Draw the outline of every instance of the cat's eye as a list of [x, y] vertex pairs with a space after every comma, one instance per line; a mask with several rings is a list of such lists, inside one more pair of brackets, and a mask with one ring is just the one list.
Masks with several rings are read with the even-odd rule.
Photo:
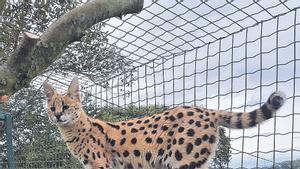
[[70, 107], [68, 105], [64, 105], [63, 107], [63, 111], [68, 109]]
[[54, 112], [55, 111], [55, 107], [51, 107], [50, 110]]

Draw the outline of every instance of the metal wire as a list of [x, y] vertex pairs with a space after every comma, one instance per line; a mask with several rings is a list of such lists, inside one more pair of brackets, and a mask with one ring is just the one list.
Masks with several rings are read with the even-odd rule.
[[[135, 108], [139, 111], [145, 111], [140, 116], [149, 114], [167, 107], [172, 107], [180, 105], [196, 105], [210, 108], [237, 111], [248, 111], [263, 104], [270, 93], [276, 90], [281, 90], [287, 93], [287, 99], [285, 107], [272, 120], [253, 129], [239, 131], [227, 130], [227, 135], [231, 140], [232, 160], [224, 167], [231, 168], [257, 168], [266, 167], [275, 168], [283, 161], [280, 157], [284, 156], [289, 162], [290, 169], [295, 166], [294, 160], [300, 159], [300, 148], [296, 143], [296, 139], [300, 137], [300, 127], [294, 122], [300, 118], [300, 114], [295, 101], [300, 98], [299, 83], [300, 75], [296, 68], [300, 62], [297, 49], [300, 44], [298, 30], [300, 23], [298, 12], [300, 7], [298, 0], [278, 1], [254, 1], [250, 0], [240, 1], [210, 0], [208, 1], [165, 1], [145, 2], [146, 6], [140, 14], [127, 16], [122, 20], [107, 20], [105, 24], [109, 32], [107, 46], [116, 46], [131, 64], [132, 68], [126, 72], [116, 70], [113, 75], [102, 81], [91, 82], [84, 74], [79, 75], [82, 82], [82, 93], [87, 99], [86, 106], [92, 107], [94, 112], [108, 108], [117, 109], [116, 113], [111, 112], [112, 116], [130, 116], [128, 110]], [[55, 88], [61, 91], [66, 90], [71, 79], [58, 73], [51, 72], [37, 78], [31, 83], [39, 89], [46, 77], [55, 84]], [[57, 153], [47, 167], [51, 168], [68, 167], [61, 164], [71, 158], [61, 157], [61, 153]], [[45, 166], [46, 161], [17, 161], [18, 166], [25, 168], [37, 168]], [[27, 152], [18, 152], [18, 159], [26, 155], [22, 153], [38, 152], [40, 147]], [[285, 137], [288, 143], [282, 145], [282, 137]], [[47, 142], [45, 146], [58, 146]], [[264, 144], [267, 138], [268, 145]], [[287, 18], [292, 19], [292, 24]], [[290, 123], [289, 128], [286, 123]]]
[[[171, 107], [184, 104], [191, 104], [211, 106], [210, 101], [217, 99], [216, 109], [223, 109], [222, 98], [227, 98], [230, 104], [224, 109], [231, 110], [247, 110], [251, 107], [255, 107], [263, 104], [266, 95], [265, 92], [273, 88], [276, 90], [285, 90], [281, 87], [295, 81], [294, 89], [294, 93], [287, 97], [287, 102], [294, 100], [298, 97], [296, 89], [296, 82], [299, 77], [295, 70], [293, 77], [282, 78], [281, 69], [286, 66], [293, 64], [296, 70], [296, 65], [299, 61], [295, 52], [293, 60], [287, 59], [282, 62], [278, 59], [283, 57], [281, 51], [292, 48], [295, 50], [299, 42], [296, 37], [284, 44], [278, 42], [283, 38], [278, 35], [293, 30], [294, 32], [299, 24], [296, 19], [294, 24], [282, 27], [279, 19], [299, 10], [296, 8], [286, 14], [276, 16], [272, 15], [276, 22], [275, 27], [275, 31], [265, 33], [264, 25], [268, 24], [272, 19], [247, 28], [233, 34], [228, 37], [222, 38], [192, 50], [188, 50], [166, 57], [158, 57], [155, 63], [150, 61], [144, 65], [139, 65], [134, 73], [135, 79], [129, 88], [124, 87], [130, 92], [130, 100], [125, 101], [122, 106], [137, 105], [138, 107], [154, 105], [156, 110], [159, 105], [166, 107]], [[248, 155], [255, 157], [255, 167], [259, 168], [263, 166], [265, 161], [275, 168], [280, 162], [277, 157], [278, 153], [285, 154], [290, 153], [295, 156], [293, 152], [299, 152], [300, 150], [292, 145], [285, 150], [279, 149], [276, 146], [279, 136], [284, 136], [299, 135], [300, 133], [293, 123], [292, 131], [281, 132], [277, 131], [277, 127], [281, 125], [280, 120], [300, 115], [294, 111], [284, 115], [278, 114], [273, 122], [273, 132], [263, 133], [261, 131], [265, 126], [256, 127], [257, 133], [247, 134], [247, 130], [243, 130], [240, 136], [236, 137], [234, 131], [229, 132], [232, 142], [242, 141], [242, 148], [238, 149], [234, 145], [231, 150], [237, 150], [231, 155], [240, 157], [240, 163], [238, 166], [242, 168], [247, 168], [248, 159], [243, 156]], [[261, 149], [262, 138], [269, 138], [273, 140], [272, 149], [265, 151]], [[275, 37], [275, 47], [265, 50], [265, 39]], [[267, 77], [264, 73], [275, 69], [275, 79], [266, 83], [264, 81]], [[246, 141], [253, 138], [257, 139], [256, 144], [257, 146], [249, 152]], [[264, 57], [274, 53], [274, 63], [265, 67]], [[243, 93], [244, 104], [238, 105], [234, 104], [235, 96]], [[251, 29], [255, 29], [259, 26], [259, 32], [257, 37], [248, 38]], [[120, 97], [126, 100], [125, 93], [116, 93], [109, 96], [109, 98], [115, 99]], [[249, 104], [249, 98], [257, 90], [259, 94], [254, 96], [259, 99], [253, 104]], [[235, 59], [236, 55], [236, 50], [244, 47], [244, 56]], [[244, 86], [240, 89], [236, 89], [238, 85], [235, 81], [238, 79], [244, 79]], [[248, 85], [253, 75], [259, 78], [255, 85]], [[237, 43], [237, 37], [244, 32], [244, 43]], [[221, 70], [229, 68], [229, 76], [223, 76]], [[217, 86], [218, 89], [215, 95], [211, 93], [211, 86]], [[254, 53], [252, 48], [248, 47], [256, 43], [260, 44]], [[217, 78], [210, 81], [211, 73], [217, 71]], [[244, 72], [237, 72], [234, 70], [244, 64]], [[223, 83], [229, 82], [229, 90], [223, 90], [224, 86]], [[258, 60], [258, 64], [253, 70], [252, 60]], [[294, 160], [300, 157], [298, 153], [295, 159], [292, 155], [290, 160]], [[224, 42], [231, 38], [230, 46]], [[192, 79], [193, 85], [189, 85], [189, 79]], [[271, 153], [268, 159], [264, 156]], [[116, 82], [116, 86], [111, 86], [115, 88], [120, 84]], [[224, 57], [228, 52], [230, 57]], [[234, 167], [229, 163], [228, 168]], [[292, 136], [292, 144], [294, 141], [294, 136]], [[192, 93], [193, 97], [187, 97]], [[116, 79], [118, 75], [111, 78]], [[294, 167], [292, 161], [290, 166]], [[199, 51], [204, 52], [199, 55]], [[193, 69], [192, 73], [189, 69]], [[198, 92], [202, 90], [202, 94]], [[225, 62], [223, 60], [230, 60]]]

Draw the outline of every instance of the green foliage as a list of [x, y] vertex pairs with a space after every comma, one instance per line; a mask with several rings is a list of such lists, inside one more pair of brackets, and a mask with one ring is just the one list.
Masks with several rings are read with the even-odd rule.
[[300, 159], [296, 160], [294, 160], [293, 163], [293, 168], [291, 165], [291, 161], [284, 161], [279, 163], [275, 163], [277, 164], [273, 167], [273, 166], [266, 167], [262, 167], [258, 169], [300, 169]]
[[27, 31], [38, 34], [45, 31], [48, 26], [52, 22], [65, 13], [79, 4], [74, 3], [72, 4], [66, 4], [62, 5], [56, 1], [41, 1], [37, 0], [35, 1], [26, 0], [22, 1], [8, 1], [4, 7], [3, 11], [0, 18], [0, 54], [2, 50], [5, 55], [0, 55], [0, 63], [6, 60], [7, 56], [10, 55], [17, 46], [19, 39], [23, 32]]
[[[14, 128], [13, 132], [14, 140], [14, 147], [16, 167], [19, 168], [81, 168], [79, 163], [69, 152], [62, 140], [56, 126], [50, 123], [46, 114], [45, 106], [42, 93], [38, 90], [34, 88], [29, 88], [23, 90], [12, 98], [9, 106], [13, 113], [14, 117]], [[161, 105], [138, 106], [130, 105], [126, 108], [104, 107], [97, 109], [95, 105], [91, 105], [89, 106], [85, 106], [86, 110], [90, 115], [103, 120], [113, 122], [130, 119], [131, 118], [147, 116], [166, 109]], [[228, 149], [230, 147], [229, 140], [225, 135], [224, 129], [220, 129], [220, 135], [221, 139], [219, 143], [219, 148], [213, 161], [213, 166], [217, 167], [226, 165], [230, 157]], [[5, 156], [4, 156], [0, 154], [0, 159], [5, 159]], [[5, 168], [7, 164], [0, 164]], [[19, 100], [23, 98], [23, 102]]]
[[1, 15], [4, 8], [5, 8], [6, 0], [0, 0], [0, 15]]
[[[127, 106], [129, 107], [124, 108], [104, 107], [99, 109], [100, 114], [94, 109], [90, 109], [87, 107], [89, 114], [97, 118], [108, 121], [114, 121], [112, 122], [127, 120], [132, 118], [141, 117], [154, 114], [154, 113], [162, 111], [166, 108], [165, 107], [161, 105], [155, 105], [143, 106], [139, 107], [132, 105]], [[210, 164], [210, 168], [218, 169], [225, 168], [226, 168], [228, 163], [229, 163], [231, 155], [229, 154], [231, 153], [230, 146], [230, 138], [226, 136], [225, 129], [221, 127], [219, 127], [219, 138], [218, 147], [213, 158], [211, 163]]]
[[221, 127], [219, 127], [219, 135], [218, 148], [216, 152], [214, 157], [213, 158], [211, 163], [210, 164], [210, 168], [218, 169], [227, 168], [227, 164], [229, 163], [231, 155], [229, 154], [231, 153], [230, 146], [230, 138], [225, 135], [225, 129]]
[[[21, 168], [81, 168], [77, 160], [71, 156], [61, 138], [56, 126], [50, 123], [47, 116], [45, 108], [45, 102], [43, 98], [43, 94], [35, 87], [32, 86], [22, 90], [11, 98], [9, 109], [12, 112], [14, 120], [14, 128], [13, 132], [15, 152], [16, 167]], [[107, 88], [109, 85], [106, 79], [112, 76], [120, 73], [124, 73], [124, 78], [120, 79], [120, 83], [129, 84], [128, 79], [132, 79], [132, 72], [127, 70], [131, 69], [130, 63], [119, 51], [115, 46], [106, 46], [107, 38], [107, 34], [99, 31], [103, 25], [99, 23], [85, 33], [86, 35], [81, 42], [77, 42], [68, 47], [62, 57], [53, 64], [47, 71], [55, 71], [67, 76], [72, 72], [85, 75], [91, 80], [103, 87]], [[16, 47], [21, 35], [25, 30], [39, 35], [54, 21], [59, 17], [79, 4], [62, 1], [35, 1], [25, 0], [10, 4], [14, 1], [7, 1], [6, 5], [0, 8], [1, 15], [0, 20], [0, 64], [3, 63]], [[89, 114], [95, 117], [103, 120], [112, 122], [150, 115], [165, 108], [161, 105], [138, 106], [130, 105], [125, 108], [119, 108], [107, 106], [99, 108], [91, 104], [87, 104], [86, 109]], [[229, 157], [226, 150], [230, 145], [225, 142], [220, 146], [225, 146], [218, 157], [218, 165], [226, 164]], [[5, 153], [0, 152], [0, 166], [6, 168], [7, 164], [1, 164], [1, 160], [5, 162]], [[5, 152], [5, 147], [0, 141], [0, 148]], [[227, 161], [222, 164], [222, 160]], [[221, 138], [225, 138], [224, 134]]]
[[[37, 86], [33, 86], [22, 90], [11, 98], [9, 108], [13, 115], [14, 121], [14, 126], [13, 135], [17, 167], [26, 168], [26, 167], [33, 168], [81, 168], [76, 160], [71, 156], [61, 138], [57, 128], [50, 123], [47, 116], [45, 108], [45, 102], [43, 98], [43, 94], [37, 88]], [[129, 63], [120, 53], [116, 47], [106, 46], [107, 38], [105, 33], [101, 32], [102, 23], [100, 23], [88, 30], [81, 42], [77, 42], [68, 47], [62, 57], [49, 67], [46, 72], [53, 71], [57, 72], [66, 76], [76, 73], [85, 75], [91, 80], [95, 82], [102, 81], [111, 76], [120, 72], [126, 72], [129, 68]], [[0, 23], [0, 64], [6, 61], [8, 56], [12, 54], [18, 43], [23, 32], [31, 32], [39, 35], [47, 29], [51, 23], [74, 7], [78, 5], [78, 2], [62, 1], [34, 1], [26, 0], [24, 1], [8, 1], [1, 12]], [[5, 161], [5, 146], [2, 141], [3, 136], [3, 132], [0, 131], [0, 161]], [[105, 84], [99, 84], [105, 87], [110, 86], [106, 81]], [[126, 84], [126, 78], [120, 79]], [[106, 113], [108, 118], [110, 114]]]
[[[17, 94], [12, 97], [8, 106], [13, 115], [13, 127], [14, 125], [13, 134], [14, 148], [16, 167], [19, 168], [81, 168], [77, 160], [72, 157], [62, 139], [61, 138], [56, 126], [50, 123], [47, 116], [45, 106], [45, 101], [43, 98], [43, 93], [36, 89], [32, 87], [22, 90]], [[5, 154], [0, 154], [0, 159], [5, 162]], [[7, 164], [3, 163], [3, 168], [6, 168]]]
[[[99, 85], [107, 86], [105, 79], [121, 72], [125, 72], [124, 77], [130, 77], [131, 75], [129, 69], [131, 69], [130, 62], [122, 55], [117, 47], [113, 46], [107, 45], [107, 32], [102, 32], [103, 22], [95, 25], [84, 33], [85, 35], [80, 42], [76, 42], [68, 46], [60, 58], [48, 68], [45, 72], [54, 71], [63, 75], [68, 76], [75, 73], [84, 75], [92, 81], [97, 82], [101, 81], [105, 83]], [[8, 56], [12, 54], [18, 43], [23, 32], [29, 32], [40, 35], [58, 18], [80, 4], [79, 0], [71, 3], [68, 1], [33, 1], [27, 0], [25, 1], [19, 1], [7, 3], [0, 18], [0, 64], [6, 61]]]
[[[154, 114], [154, 113], [159, 112], [164, 110], [164, 108], [162, 105], [158, 105], [140, 106], [140, 107], [132, 105], [129, 105], [125, 108], [120, 107], [118, 108], [106, 106], [99, 109], [93, 109], [89, 106], [86, 107], [87, 113], [96, 118], [102, 119], [102, 120], [114, 122], [119, 121], [127, 120], [132, 118], [141, 117]], [[97, 113], [100, 112], [102, 113]]]

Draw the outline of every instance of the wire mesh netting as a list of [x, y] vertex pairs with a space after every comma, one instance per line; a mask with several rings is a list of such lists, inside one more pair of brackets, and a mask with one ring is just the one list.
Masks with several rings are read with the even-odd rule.
[[[274, 118], [257, 127], [245, 130], [225, 130], [231, 141], [231, 159], [226, 168], [298, 168], [300, 156], [300, 126], [298, 122], [300, 118], [300, 110], [297, 104], [300, 92], [299, 87], [299, 64], [300, 17], [299, 4], [298, 0], [276, 1], [254, 1], [250, 0], [236, 1], [220, 1], [216, 0], [204, 1], [169, 1], [145, 1], [145, 8], [140, 14], [125, 16], [122, 20], [114, 18], [106, 21], [103, 29], [109, 32], [107, 45], [116, 46], [131, 64], [130, 71], [123, 72], [116, 68], [116, 74], [103, 81], [92, 82], [83, 75], [79, 75], [82, 88], [83, 101], [88, 111], [93, 116], [109, 118], [113, 120], [134, 117], [131, 111], [144, 112], [138, 115], [143, 116], [165, 108], [181, 105], [194, 105], [217, 109], [231, 110], [236, 112], [249, 111], [263, 104], [272, 91], [280, 90], [286, 93], [287, 99], [285, 106], [278, 112]], [[58, 135], [52, 136], [55, 126], [46, 129], [41, 135], [49, 140], [47, 143], [41, 143], [38, 138], [32, 138], [28, 141], [32, 144], [15, 150], [16, 168], [76, 168], [81, 166], [67, 152], [63, 142]], [[39, 88], [45, 79], [49, 79], [60, 92], [66, 90], [71, 79], [56, 72], [49, 72], [36, 78], [31, 84]], [[42, 158], [35, 158], [42, 154], [48, 154]], [[4, 159], [3, 168], [8, 167]]]

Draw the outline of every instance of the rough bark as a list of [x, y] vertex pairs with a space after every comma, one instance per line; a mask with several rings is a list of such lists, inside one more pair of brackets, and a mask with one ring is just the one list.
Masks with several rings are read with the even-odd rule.
[[0, 65], [0, 96], [6, 95], [10, 96], [22, 88], [28, 86], [31, 80], [42, 72], [62, 54], [68, 45], [75, 41], [79, 41], [84, 35], [85, 30], [97, 23], [111, 17], [121, 17], [126, 14], [137, 13], [141, 11], [143, 7], [143, 0], [91, 0], [89, 2], [74, 9], [64, 15], [51, 25], [40, 37], [36, 35], [26, 32], [23, 34], [23, 38], [16, 49], [4, 64]]

